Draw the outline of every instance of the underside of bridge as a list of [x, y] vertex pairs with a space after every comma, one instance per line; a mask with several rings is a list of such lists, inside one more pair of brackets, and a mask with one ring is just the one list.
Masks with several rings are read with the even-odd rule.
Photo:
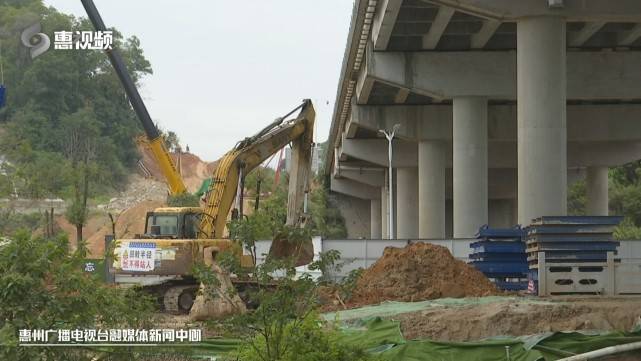
[[[349, 234], [377, 238], [419, 238], [472, 237], [483, 223], [498, 227], [530, 223], [532, 217], [567, 214], [567, 185], [579, 179], [586, 179], [589, 214], [605, 216], [608, 212], [608, 168], [641, 159], [641, 1], [558, 0], [356, 0], [330, 130], [325, 172], [331, 177], [331, 190], [361, 206], [356, 221], [369, 225], [369, 234]], [[388, 143], [379, 130], [390, 130], [396, 124], [400, 125], [393, 142], [392, 207], [394, 234], [390, 234]]]

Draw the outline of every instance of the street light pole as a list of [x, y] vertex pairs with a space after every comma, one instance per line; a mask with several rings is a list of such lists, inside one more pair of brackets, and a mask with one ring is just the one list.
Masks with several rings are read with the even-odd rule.
[[389, 196], [388, 198], [389, 214], [388, 225], [389, 235], [389, 239], [395, 239], [394, 225], [393, 198], [393, 177], [392, 168], [393, 150], [392, 143], [396, 132], [400, 126], [400, 124], [395, 124], [390, 132], [383, 129], [378, 131], [383, 134], [388, 141], [388, 192]]

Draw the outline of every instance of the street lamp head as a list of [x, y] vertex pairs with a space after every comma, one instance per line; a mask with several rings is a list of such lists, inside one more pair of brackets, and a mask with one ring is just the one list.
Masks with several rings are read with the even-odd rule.
[[379, 129], [378, 132], [380, 132], [382, 134], [390, 141], [394, 138], [395, 134], [400, 127], [401, 125], [397, 123], [393, 126], [391, 131], [388, 132], [387, 130], [383, 129]]

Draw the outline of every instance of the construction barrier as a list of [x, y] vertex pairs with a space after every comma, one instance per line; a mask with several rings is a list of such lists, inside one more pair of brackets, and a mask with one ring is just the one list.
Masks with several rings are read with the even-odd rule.
[[607, 262], [579, 262], [563, 263], [547, 262], [544, 252], [538, 252], [538, 296], [578, 294], [597, 294], [613, 296], [618, 295], [641, 295], [641, 258], [629, 258], [616, 260], [613, 252], [607, 252]]

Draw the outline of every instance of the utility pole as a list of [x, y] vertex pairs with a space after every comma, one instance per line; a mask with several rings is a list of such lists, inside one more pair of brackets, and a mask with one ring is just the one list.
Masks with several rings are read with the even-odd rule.
[[392, 128], [391, 133], [383, 129], [378, 131], [383, 134], [388, 141], [388, 190], [389, 198], [388, 196], [389, 217], [388, 221], [389, 239], [395, 239], [394, 225], [393, 198], [393, 174], [392, 169], [393, 149], [392, 145], [394, 137], [396, 132], [400, 126], [400, 124], [395, 124]]

